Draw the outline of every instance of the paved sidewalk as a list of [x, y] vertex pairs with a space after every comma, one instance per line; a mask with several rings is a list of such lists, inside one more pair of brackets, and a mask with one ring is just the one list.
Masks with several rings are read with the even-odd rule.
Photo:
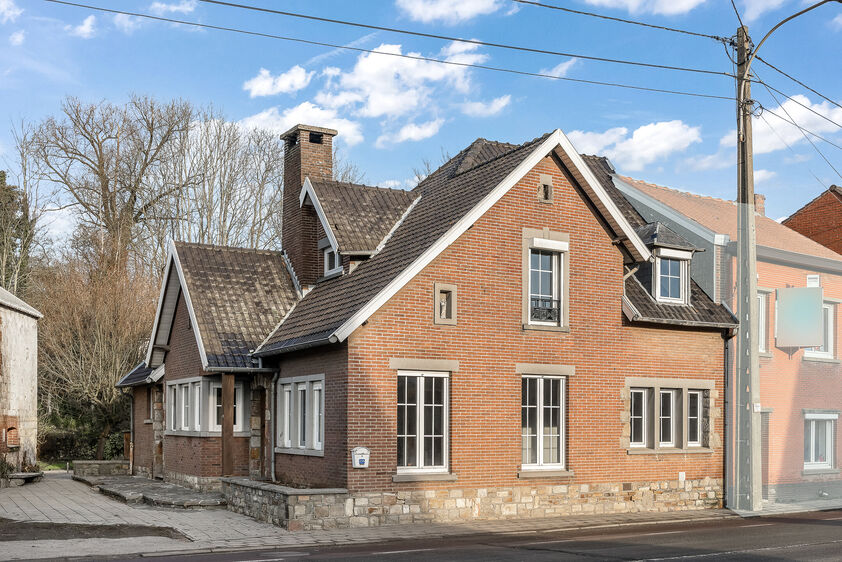
[[43, 481], [22, 487], [0, 490], [0, 517], [22, 521], [43, 521], [61, 523], [129, 524], [171, 527], [188, 537], [188, 541], [158, 537], [24, 541], [9, 541], [0, 543], [3, 559], [17, 559], [116, 556], [145, 553], [179, 552], [183, 554], [245, 549], [290, 548], [319, 545], [329, 545], [489, 533], [525, 534], [551, 530], [574, 530], [586, 528], [605, 528], [638, 523], [664, 524], [737, 517], [727, 510], [715, 510], [657, 513], [639, 513], [579, 516], [501, 521], [474, 521], [458, 524], [405, 525], [323, 531], [291, 532], [224, 510], [198, 510], [164, 509], [143, 504], [125, 504], [101, 495], [82, 483], [71, 480], [69, 475], [48, 473]]

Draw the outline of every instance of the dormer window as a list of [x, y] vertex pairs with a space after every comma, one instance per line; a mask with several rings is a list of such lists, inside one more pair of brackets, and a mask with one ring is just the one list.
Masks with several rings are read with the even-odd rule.
[[689, 290], [688, 273], [690, 252], [683, 252], [662, 250], [656, 253], [654, 288], [654, 294], [657, 300], [661, 302], [683, 304], [687, 304]]
[[341, 270], [341, 262], [337, 253], [332, 247], [329, 246], [323, 249], [324, 276], [333, 274]]

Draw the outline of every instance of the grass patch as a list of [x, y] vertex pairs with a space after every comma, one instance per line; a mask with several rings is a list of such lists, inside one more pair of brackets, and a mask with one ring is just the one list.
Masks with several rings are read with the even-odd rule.
[[[67, 461], [58, 460], [54, 461], [47, 461], [41, 460], [37, 462], [39, 471], [58, 470], [65, 470], [67, 467]], [[71, 461], [70, 463], [70, 469], [74, 468]]]

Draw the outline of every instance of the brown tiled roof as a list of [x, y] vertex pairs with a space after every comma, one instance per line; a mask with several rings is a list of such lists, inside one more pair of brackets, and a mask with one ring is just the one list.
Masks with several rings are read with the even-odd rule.
[[[639, 264], [637, 275], [630, 275], [625, 284], [625, 296], [641, 315], [633, 321], [694, 326], [729, 327], [736, 325], [736, 320], [724, 306], [713, 301], [695, 282], [691, 281], [691, 296], [689, 305], [678, 305], [670, 303], [659, 303], [651, 295], [651, 287], [642, 285], [638, 277], [650, 278], [651, 274], [651, 264]], [[606, 191], [637, 233], [643, 237], [645, 243], [651, 243], [645, 237], [659, 234], [675, 246], [682, 244], [692, 247], [688, 242], [660, 223], [647, 223], [639, 213], [614, 184], [612, 175], [616, 173], [613, 167], [605, 157], [582, 155], [583, 159], [591, 169]]]
[[[413, 190], [412, 194], [420, 197], [412, 211], [408, 214], [379, 253], [359, 265], [352, 274], [323, 281], [305, 296], [260, 349], [261, 354], [293, 349], [324, 342], [334, 331], [373, 298], [418, 257], [438, 240], [461, 218], [472, 209], [530, 154], [530, 150], [549, 136], [545, 135], [522, 145], [505, 145], [480, 139], [454, 157], [430, 175]], [[471, 160], [470, 166], [464, 165], [467, 159]]]
[[313, 187], [336, 239], [341, 253], [369, 252], [374, 251], [409, 206], [415, 197], [412, 193], [407, 191], [331, 181], [317, 181], [312, 183]]
[[638, 315], [630, 320], [637, 322], [650, 322], [662, 324], [671, 324], [697, 327], [732, 328], [738, 325], [737, 319], [723, 306], [712, 301], [707, 295], [695, 282], [691, 281], [690, 305], [670, 304], [657, 302], [640, 282], [637, 275], [630, 275], [625, 282], [625, 296], [637, 311]]
[[253, 367], [249, 355], [273, 329], [297, 300], [297, 295], [281, 253], [276, 252], [176, 242], [175, 247], [193, 307], [209, 367]]
[[[629, 178], [621, 178], [633, 187], [665, 204], [712, 231], [716, 233], [726, 234], [733, 240], [738, 240], [738, 217], [736, 202], [705, 196], [697, 195]], [[842, 256], [776, 221], [761, 215], [756, 215], [756, 241], [758, 245], [814, 256], [838, 260], [842, 260]]]

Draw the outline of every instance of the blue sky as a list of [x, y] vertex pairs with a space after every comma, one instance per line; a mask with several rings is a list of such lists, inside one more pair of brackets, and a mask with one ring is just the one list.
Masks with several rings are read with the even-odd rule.
[[[0, 0], [0, 116], [5, 124], [57, 114], [64, 95], [121, 102], [132, 92], [168, 99], [178, 97], [223, 109], [229, 119], [282, 131], [295, 121], [338, 128], [341, 150], [366, 173], [367, 183], [406, 187], [422, 157], [437, 161], [443, 150], [454, 154], [477, 137], [521, 143], [557, 127], [565, 131], [582, 152], [607, 154], [621, 173], [656, 183], [733, 200], [735, 189], [733, 102], [675, 96], [463, 68], [139, 20], [33, 0]], [[731, 72], [731, 65], [722, 46], [715, 41], [578, 16], [502, 0], [431, 0], [289, 1], [246, 0], [254, 5], [420, 31], [588, 55]], [[729, 96], [734, 82], [728, 77], [659, 70], [475, 46], [262, 14], [188, 0], [90, 0], [90, 4], [396, 53], [405, 53], [565, 76]], [[775, 219], [790, 214], [830, 184], [842, 181], [795, 129], [766, 113], [774, 133], [762, 119], [755, 122], [756, 190], [767, 195], [767, 214]], [[842, 76], [839, 59], [842, 36], [842, 6], [831, 3], [783, 27], [763, 48], [760, 55], [836, 101], [842, 101]], [[727, 0], [546, 0], [550, 3], [729, 37], [739, 25]], [[774, 23], [805, 6], [801, 0], [737, 0], [737, 4], [756, 41]], [[842, 110], [759, 64], [759, 77], [836, 122], [842, 122]], [[790, 101], [784, 106], [801, 125], [842, 145], [842, 130]], [[842, 150], [815, 141], [834, 166], [842, 172]], [[779, 106], [762, 87], [755, 86], [754, 97], [780, 115]], [[0, 162], [9, 156], [11, 142], [7, 126], [0, 127]]]

